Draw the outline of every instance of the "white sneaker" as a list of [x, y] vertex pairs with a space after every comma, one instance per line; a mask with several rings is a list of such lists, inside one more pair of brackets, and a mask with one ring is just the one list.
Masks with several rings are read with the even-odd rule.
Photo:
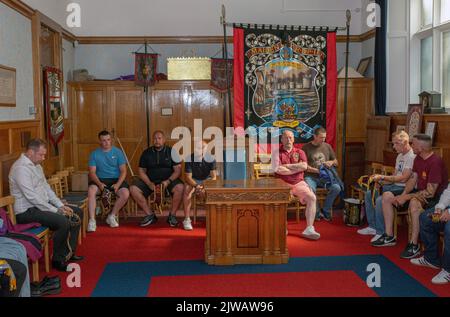
[[382, 235], [376, 234], [370, 241], [371, 243], [379, 239]]
[[95, 219], [89, 219], [87, 230], [87, 232], [95, 232], [96, 230], [96, 223]]
[[314, 226], [309, 226], [303, 231], [302, 236], [309, 239], [314, 240], [318, 240], [320, 238], [320, 234], [315, 231]]
[[416, 258], [411, 259], [410, 262], [415, 265], [420, 266], [428, 267], [431, 268], [435, 269], [439, 269], [440, 268], [436, 266], [427, 261], [423, 255], [422, 257]]
[[191, 225], [191, 220], [190, 218], [186, 218], [183, 222], [183, 226], [184, 230], [188, 230], [189, 231], [193, 230], [192, 223]]
[[365, 227], [367, 228], [360, 229], [356, 232], [359, 234], [364, 235], [376, 235], [376, 230], [370, 227]]
[[446, 284], [450, 282], [450, 273], [443, 269], [434, 277], [433, 276], [432, 283], [435, 284]]
[[115, 228], [120, 226], [119, 225], [116, 220], [115, 216], [111, 215], [108, 215], [106, 221], [106, 223], [110, 225], [111, 228]]

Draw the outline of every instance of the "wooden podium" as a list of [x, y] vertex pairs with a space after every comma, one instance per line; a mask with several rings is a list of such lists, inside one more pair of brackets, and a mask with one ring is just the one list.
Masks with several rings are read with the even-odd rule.
[[286, 243], [286, 230], [287, 210], [290, 194], [290, 189], [281, 179], [261, 179], [257, 180], [225, 181], [205, 182], [207, 212], [206, 217], [206, 228], [207, 234], [205, 248], [205, 262], [211, 265], [259, 264], [279, 264], [288, 262], [289, 255]]

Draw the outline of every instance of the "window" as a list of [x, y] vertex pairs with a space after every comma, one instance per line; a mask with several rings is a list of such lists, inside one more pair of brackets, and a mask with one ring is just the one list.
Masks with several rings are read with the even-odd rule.
[[441, 0], [441, 23], [447, 22], [450, 21], [450, 0]]
[[409, 103], [415, 103], [419, 102], [419, 94], [423, 91], [436, 91], [441, 93], [441, 97], [442, 107], [450, 108], [450, 0], [410, 0], [410, 28], [411, 32], [409, 45], [410, 49], [409, 88]]
[[433, 0], [421, 0], [422, 4], [421, 19], [421, 24], [422, 28], [426, 28], [427, 27], [432, 26], [433, 20]]
[[432, 56], [433, 37], [429, 37], [421, 40], [421, 59], [420, 63], [421, 81], [421, 91], [428, 90], [432, 90], [432, 67], [433, 63]]
[[443, 69], [443, 77], [442, 92], [443, 106], [448, 107], [446, 108], [450, 107], [450, 31], [443, 33]]

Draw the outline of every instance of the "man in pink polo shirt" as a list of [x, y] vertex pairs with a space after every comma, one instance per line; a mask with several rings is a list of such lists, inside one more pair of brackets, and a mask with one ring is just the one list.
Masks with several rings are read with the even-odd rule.
[[306, 204], [306, 216], [307, 226], [305, 230], [303, 231], [302, 236], [309, 239], [316, 240], [320, 238], [320, 234], [316, 232], [313, 225], [314, 223], [316, 211], [316, 196], [304, 180], [304, 172], [308, 168], [306, 154], [300, 149], [294, 148], [294, 136], [292, 132], [293, 131], [285, 130], [282, 135], [281, 140], [282, 146], [279, 151], [279, 157], [276, 163], [275, 170], [276, 176], [280, 178], [290, 186], [292, 194], [298, 198], [302, 204]]

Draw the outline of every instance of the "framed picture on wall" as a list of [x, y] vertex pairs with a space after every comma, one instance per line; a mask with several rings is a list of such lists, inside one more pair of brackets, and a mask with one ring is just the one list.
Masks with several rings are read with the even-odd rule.
[[16, 107], [16, 69], [0, 65], [0, 106], [9, 107]]
[[415, 135], [421, 133], [423, 116], [424, 106], [423, 104], [410, 104], [409, 106], [408, 104], [408, 109], [406, 125], [406, 131], [410, 137], [411, 138]]
[[357, 68], [357, 72], [364, 76], [368, 69], [372, 59], [371, 55], [370, 57], [368, 57], [361, 59], [359, 63]]
[[426, 125], [425, 130], [425, 134], [429, 135], [431, 137], [432, 141], [433, 144], [434, 142], [435, 135], [436, 129], [436, 122], [427, 122]]

